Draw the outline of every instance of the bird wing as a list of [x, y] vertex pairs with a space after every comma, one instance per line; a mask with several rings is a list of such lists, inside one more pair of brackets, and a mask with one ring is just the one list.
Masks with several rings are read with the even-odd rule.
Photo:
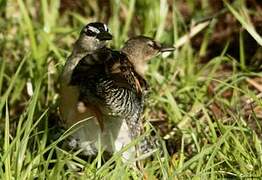
[[113, 52], [112, 58], [115, 60], [111, 61], [112, 64], [110, 65], [112, 77], [114, 78], [116, 86], [122, 87], [122, 86], [127, 88], [128, 85], [130, 89], [135, 89], [138, 95], [138, 96], [142, 96], [144, 90], [147, 89], [147, 84], [143, 77], [137, 74], [134, 68], [134, 66], [129, 60], [127, 55], [122, 52]]
[[92, 112], [92, 113], [96, 118], [101, 129], [102, 131], [104, 128], [104, 126], [102, 118], [102, 113], [99, 107], [101, 106], [100, 104], [101, 100], [99, 98], [98, 93], [97, 95], [96, 84], [97, 78], [103, 74], [104, 74], [104, 61], [106, 61], [109, 57], [110, 59], [110, 50], [106, 48], [104, 48], [92, 54], [90, 54], [81, 59], [73, 71], [70, 82], [70, 85], [77, 87], [78, 87], [79, 91], [79, 95], [78, 100], [82, 107], [80, 108], [85, 109], [87, 109]]
[[[129, 61], [126, 55], [120, 52], [106, 49], [104, 51], [97, 54], [88, 55], [82, 59], [73, 71], [70, 84], [74, 85], [79, 87], [79, 101], [83, 102], [86, 107], [92, 110], [97, 118], [99, 124], [102, 131], [104, 126], [102, 122], [106, 119], [103, 117], [108, 117], [108, 113], [114, 116], [121, 116], [125, 115], [132, 116], [135, 111], [135, 109], [143, 103], [139, 103], [142, 99], [143, 90], [145, 89], [146, 83], [144, 79], [135, 73], [133, 66]], [[133, 101], [137, 101], [136, 106], [131, 105]], [[122, 101], [125, 99], [127, 101]], [[137, 119], [141, 118], [139, 116]]]

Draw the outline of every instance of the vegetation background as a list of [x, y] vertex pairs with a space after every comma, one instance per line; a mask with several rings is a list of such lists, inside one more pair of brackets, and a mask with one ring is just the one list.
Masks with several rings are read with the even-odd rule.
[[[0, 140], [0, 179], [147, 179], [177, 179], [262, 178], [262, 146], [261, 142], [262, 94], [262, 2], [258, 0], [142, 0], [100, 0], [96, 1], [80, 0], [76, 1], [68, 0], [0, 0]], [[100, 155], [92, 162], [83, 160], [74, 153], [69, 153], [59, 148], [57, 144], [67, 135], [65, 134], [56, 140], [51, 141], [53, 134], [58, 131], [54, 122], [57, 118], [57, 105], [59, 98], [57, 94], [59, 74], [69, 54], [81, 28], [86, 24], [93, 21], [101, 21], [108, 24], [114, 37], [110, 47], [118, 48], [131, 36], [143, 34], [165, 43], [174, 44], [177, 48], [174, 54], [165, 59], [157, 58], [151, 61], [147, 79], [151, 88], [150, 96], [145, 109], [144, 119], [151, 122], [163, 140], [164, 159], [156, 152], [152, 160], [148, 161], [142, 171], [122, 162], [119, 152], [103, 165]], [[66, 167], [69, 162], [80, 168], [78, 172]]]

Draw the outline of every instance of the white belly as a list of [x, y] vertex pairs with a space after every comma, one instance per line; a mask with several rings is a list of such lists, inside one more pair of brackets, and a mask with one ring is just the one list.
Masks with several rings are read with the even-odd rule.
[[[82, 150], [82, 154], [87, 156], [92, 155], [96, 155], [99, 149], [103, 151], [106, 151], [112, 154], [115, 152], [119, 151], [125, 146], [131, 142], [131, 139], [128, 132], [128, 128], [125, 122], [121, 119], [111, 119], [105, 122], [104, 123], [104, 128], [103, 133], [98, 124], [93, 119], [82, 123], [78, 125], [80, 126], [74, 134], [72, 134], [73, 140], [70, 142], [72, 146], [76, 146]], [[131, 147], [121, 155], [125, 159], [129, 159], [135, 155], [135, 148]]]

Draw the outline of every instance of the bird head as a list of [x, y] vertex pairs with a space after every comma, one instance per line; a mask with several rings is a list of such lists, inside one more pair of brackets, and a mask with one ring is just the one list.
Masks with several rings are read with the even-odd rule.
[[143, 36], [137, 36], [128, 40], [123, 47], [121, 51], [125, 53], [128, 57], [131, 63], [133, 64], [136, 71], [139, 75], [144, 76], [145, 72], [147, 69], [147, 65], [149, 60], [158, 55], [164, 52], [174, 51], [175, 49], [174, 47], [165, 45], [155, 41], [151, 38]]
[[95, 22], [87, 24], [81, 31], [78, 39], [75, 44], [75, 49], [76, 51], [87, 52], [91, 52], [104, 47], [105, 46], [107, 41], [112, 39], [112, 36], [106, 24], [99, 22]]

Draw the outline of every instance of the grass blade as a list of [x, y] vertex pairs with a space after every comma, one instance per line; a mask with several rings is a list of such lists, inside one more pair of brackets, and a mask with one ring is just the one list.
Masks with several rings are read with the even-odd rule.
[[4, 165], [5, 169], [5, 179], [12, 179], [11, 170], [10, 156], [10, 152], [8, 152], [10, 143], [9, 138], [10, 138], [9, 125], [9, 117], [8, 104], [6, 100], [6, 112], [5, 116], [6, 114], [5, 123], [5, 134], [4, 149], [4, 153], [7, 153]]
[[28, 55], [26, 55], [21, 62], [18, 67], [15, 73], [11, 79], [11, 80], [7, 89], [3, 96], [1, 97], [0, 102], [0, 117], [2, 117], [2, 109], [7, 100], [7, 99], [10, 94], [10, 93], [14, 87], [15, 84], [17, 80], [19, 74], [23, 66], [23, 65], [27, 59], [28, 57]]
[[257, 42], [261, 47], [262, 45], [262, 38], [256, 31], [253, 25], [250, 23], [245, 19], [244, 20], [244, 16], [240, 16], [242, 15], [240, 14], [228, 3], [224, 0], [224, 2], [228, 8], [235, 17], [241, 24], [249, 33]]

